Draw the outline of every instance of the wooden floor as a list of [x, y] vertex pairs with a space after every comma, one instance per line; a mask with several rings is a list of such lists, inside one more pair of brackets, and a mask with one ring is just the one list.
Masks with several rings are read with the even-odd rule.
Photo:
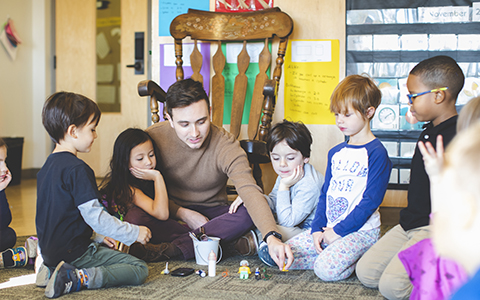
[[7, 187], [6, 191], [7, 199], [9, 203], [12, 214], [12, 221], [10, 225], [16, 232], [17, 236], [36, 235], [35, 219], [36, 209], [36, 179], [22, 179], [21, 184]]

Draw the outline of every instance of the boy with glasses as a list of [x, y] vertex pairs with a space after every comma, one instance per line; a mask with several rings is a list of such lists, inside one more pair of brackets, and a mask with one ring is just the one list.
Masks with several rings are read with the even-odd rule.
[[[363, 255], [357, 264], [356, 271], [359, 280], [366, 286], [372, 288], [378, 288], [384, 297], [388, 299], [408, 299], [412, 289], [411, 283], [404, 267], [398, 257], [399, 252], [430, 236], [429, 231], [429, 216], [431, 212], [430, 191], [430, 184], [421, 154], [417, 145], [411, 164], [410, 182], [408, 190], [408, 205], [400, 213], [400, 224], [393, 228]], [[429, 123], [421, 134], [418, 140], [424, 143], [428, 141], [436, 148], [437, 135], [442, 135], [446, 146], [456, 134], [457, 111], [455, 105], [457, 97], [464, 84], [464, 74], [456, 62], [448, 56], [435, 56], [419, 63], [412, 69], [407, 80], [407, 88], [411, 94], [408, 95], [411, 113], [417, 120]]]

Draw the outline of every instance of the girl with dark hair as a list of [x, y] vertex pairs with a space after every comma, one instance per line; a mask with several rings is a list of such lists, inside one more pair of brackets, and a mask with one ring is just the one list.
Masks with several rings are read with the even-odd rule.
[[175, 230], [180, 234], [189, 232], [188, 228], [169, 218], [168, 197], [163, 177], [156, 167], [156, 155], [153, 141], [149, 135], [141, 129], [129, 128], [121, 133], [115, 141], [113, 154], [110, 164], [110, 171], [101, 184], [100, 192], [103, 197], [103, 203], [109, 213], [123, 220], [133, 224], [146, 226], [152, 231], [152, 237], [149, 244], [145, 245], [137, 242], [130, 247], [129, 253], [146, 261], [160, 261], [170, 259], [182, 254], [179, 248], [173, 244], [171, 239], [166, 239], [164, 232]]

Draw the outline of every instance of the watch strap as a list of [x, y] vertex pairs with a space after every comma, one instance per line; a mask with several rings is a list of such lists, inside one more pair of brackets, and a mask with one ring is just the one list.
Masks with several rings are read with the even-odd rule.
[[267, 242], [267, 238], [272, 235], [280, 240], [282, 240], [282, 235], [279, 233], [275, 231], [271, 231], [269, 232], [263, 237], [263, 241], [266, 243]]

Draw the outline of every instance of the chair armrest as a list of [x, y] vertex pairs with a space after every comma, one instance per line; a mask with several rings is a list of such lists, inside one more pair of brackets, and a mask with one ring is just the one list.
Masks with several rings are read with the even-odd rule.
[[158, 84], [151, 80], [144, 80], [138, 83], [138, 94], [143, 97], [145, 96], [149, 96], [153, 97], [159, 102], [160, 102], [164, 103], [166, 98], [166, 93]]

